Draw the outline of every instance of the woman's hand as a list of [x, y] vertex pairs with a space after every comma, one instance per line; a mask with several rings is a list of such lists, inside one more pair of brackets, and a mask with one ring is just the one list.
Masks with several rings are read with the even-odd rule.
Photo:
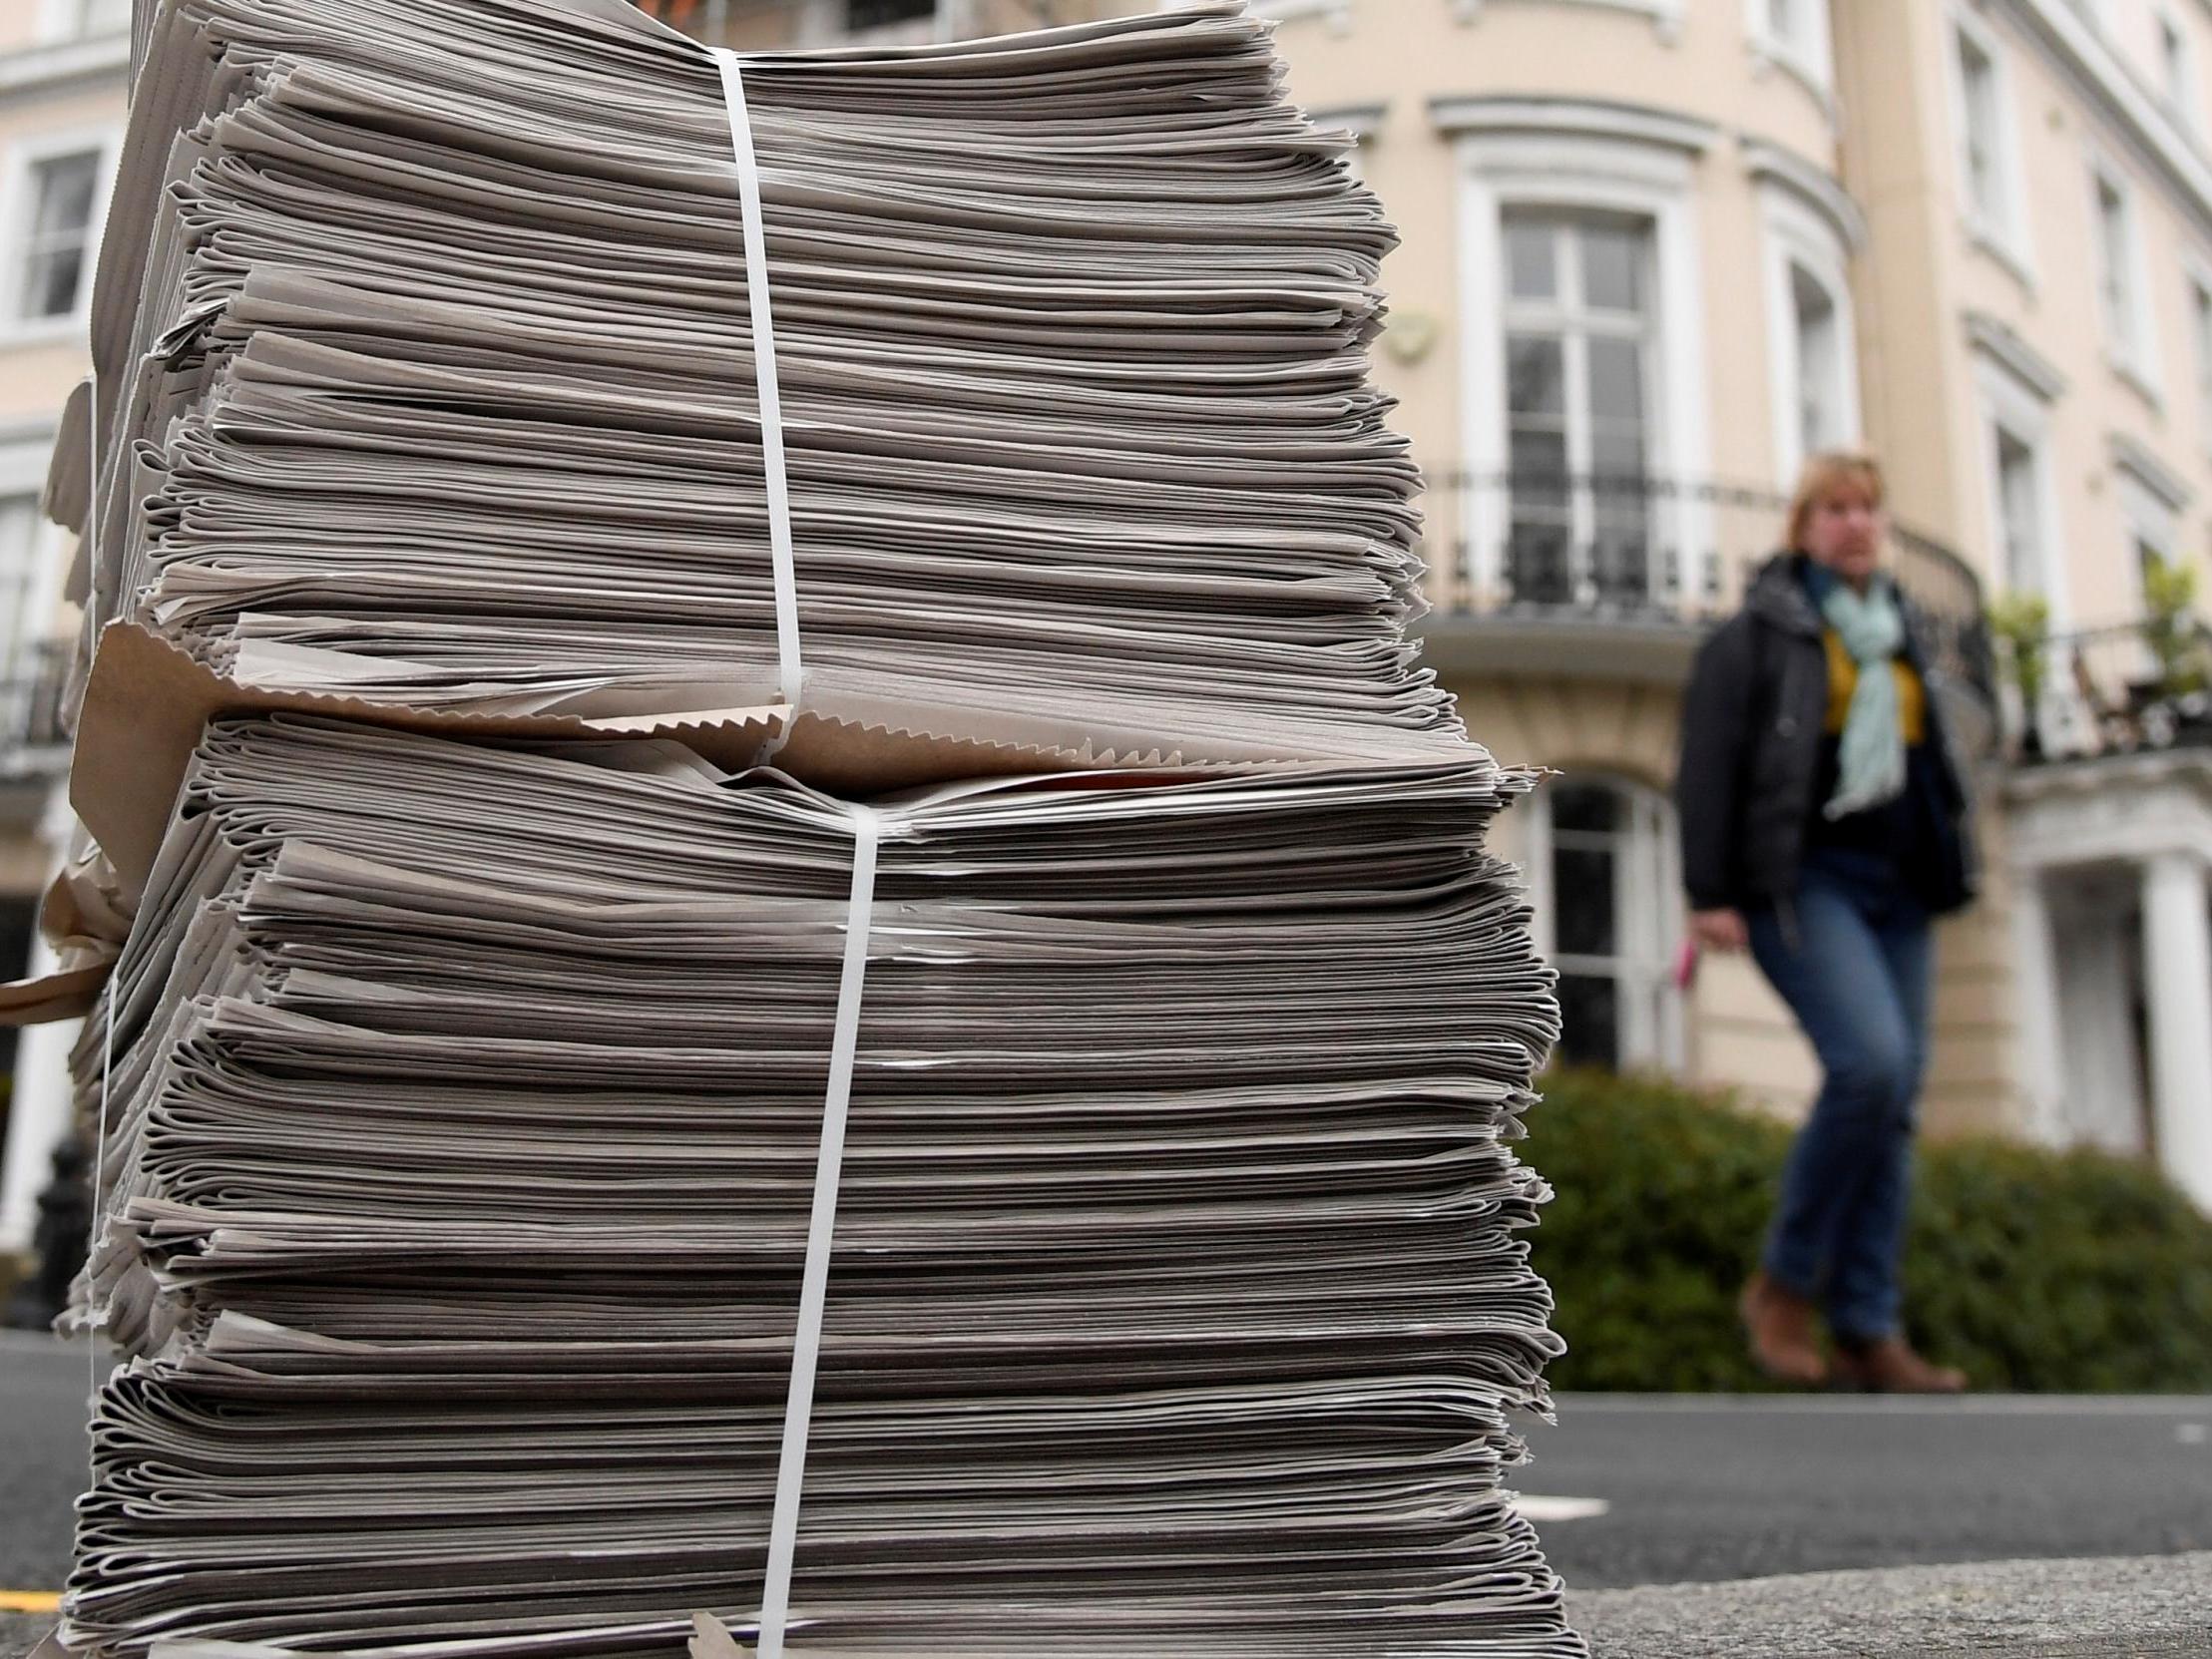
[[1702, 948], [1718, 952], [1740, 952], [1748, 947], [1748, 930], [1742, 914], [1733, 907], [1693, 911], [1690, 920], [1692, 934]]

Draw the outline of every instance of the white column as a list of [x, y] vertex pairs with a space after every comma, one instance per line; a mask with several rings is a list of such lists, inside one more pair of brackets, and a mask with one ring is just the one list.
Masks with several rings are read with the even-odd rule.
[[[52, 1152], [69, 1131], [73, 1106], [69, 1057], [82, 1022], [70, 1022], [25, 1028], [20, 1035], [4, 1151], [0, 1151], [0, 1254], [22, 1253], [30, 1248], [37, 1214], [37, 1198], [50, 1181]], [[42, 940], [34, 948], [30, 971], [34, 976], [52, 972], [57, 962]]]
[[2142, 893], [2154, 1127], [2158, 1159], [2168, 1175], [2205, 1208], [2212, 1211], [2212, 921], [2204, 863], [2191, 852], [2171, 852], [2156, 855], [2145, 863]]
[[2024, 1132], [2045, 1145], [2064, 1145], [2071, 1137], [2065, 1109], [2065, 1073], [2059, 1039], [2061, 1026], [2057, 960], [2043, 872], [2034, 868], [2017, 869], [2010, 898], [2014, 971], [2014, 1000], [2021, 1092], [2028, 1104]]
[[[52, 1152], [70, 1130], [74, 1107], [69, 1061], [82, 1022], [73, 1021], [26, 1028], [20, 1033], [4, 1148], [0, 1146], [0, 1255], [29, 1250], [37, 1215], [37, 1198], [50, 1181]], [[57, 782], [48, 802], [39, 834], [58, 868], [74, 822], [66, 800], [66, 783]], [[43, 938], [35, 938], [28, 972], [32, 977], [51, 973], [59, 964]]]

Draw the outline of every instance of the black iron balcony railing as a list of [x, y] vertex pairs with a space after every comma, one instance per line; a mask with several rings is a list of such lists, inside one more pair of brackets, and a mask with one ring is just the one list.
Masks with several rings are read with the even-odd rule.
[[2068, 633], [2041, 640], [2006, 638], [1998, 645], [2003, 723], [2014, 757], [2024, 764], [2182, 747], [2212, 747], [2212, 625], [2194, 616], [2146, 620]]
[[70, 674], [75, 648], [67, 641], [53, 640], [20, 645], [0, 655], [0, 771], [15, 773], [37, 769], [49, 757], [58, 763], [70, 740], [65, 725]]
[[[1430, 601], [1441, 622], [1557, 618], [1698, 628], [1720, 620], [1739, 602], [1746, 582], [1782, 541], [1788, 499], [1769, 489], [1637, 474], [1434, 473], [1428, 493]], [[1993, 662], [1981, 580], [1956, 553], [1930, 537], [1893, 525], [1889, 565], [1925, 620], [1923, 646], [1935, 666], [1988, 699], [1993, 698]]]

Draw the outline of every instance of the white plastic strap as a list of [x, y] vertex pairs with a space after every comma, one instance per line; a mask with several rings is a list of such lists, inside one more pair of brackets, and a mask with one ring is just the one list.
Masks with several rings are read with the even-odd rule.
[[854, 847], [843, 959], [803, 1270], [792, 1364], [771, 1520], [758, 1649], [759, 1659], [778, 1659], [782, 1656], [814, 1392], [870, 938], [878, 848], [884, 825], [881, 813], [864, 805], [848, 804]]
[[[96, 1122], [86, 1268], [88, 1295], [88, 1399], [98, 1399], [102, 1342], [99, 1330], [104, 1323], [100, 1309], [89, 1298], [101, 1234], [100, 1217], [109, 1122], [116, 1011], [122, 980], [120, 960], [111, 972], [105, 992], [104, 1029], [99, 1104]], [[98, 373], [95, 367], [89, 382], [88, 411], [88, 465], [90, 470], [83, 532], [87, 568], [97, 589], [100, 468], [100, 419]]]
[[753, 339], [770, 540], [781, 698], [790, 707], [782, 729], [786, 733], [801, 701], [803, 682], [790, 504], [783, 438], [778, 367], [772, 318], [759, 177], [739, 56], [727, 48], [710, 49], [721, 79], [738, 179], [748, 307]]

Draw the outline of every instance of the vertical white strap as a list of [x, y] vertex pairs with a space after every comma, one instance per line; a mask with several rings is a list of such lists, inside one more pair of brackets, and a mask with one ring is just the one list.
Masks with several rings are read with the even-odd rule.
[[789, 495], [783, 438], [780, 392], [767, 267], [759, 178], [739, 57], [728, 48], [711, 49], [721, 79], [738, 179], [748, 306], [754, 350], [774, 589], [780, 695], [792, 712], [786, 715], [784, 732], [801, 701], [803, 681]]
[[759, 1659], [779, 1659], [782, 1654], [815, 1384], [870, 938], [881, 816], [868, 806], [848, 803], [854, 847], [843, 959], [803, 1269], [797, 1325], [770, 1529], [758, 1648]]
[[[94, 1265], [101, 1239], [101, 1205], [109, 1121], [116, 1007], [122, 980], [120, 959], [110, 973], [105, 993], [103, 1051], [89, 1212], [86, 1261], [88, 1345], [88, 1399], [97, 1400], [100, 1379], [99, 1366], [103, 1348], [101, 1311], [91, 1299]], [[91, 592], [97, 596], [100, 474], [100, 414], [97, 366], [89, 379], [88, 414], [88, 464], [90, 471], [83, 536], [86, 543], [86, 560]]]

